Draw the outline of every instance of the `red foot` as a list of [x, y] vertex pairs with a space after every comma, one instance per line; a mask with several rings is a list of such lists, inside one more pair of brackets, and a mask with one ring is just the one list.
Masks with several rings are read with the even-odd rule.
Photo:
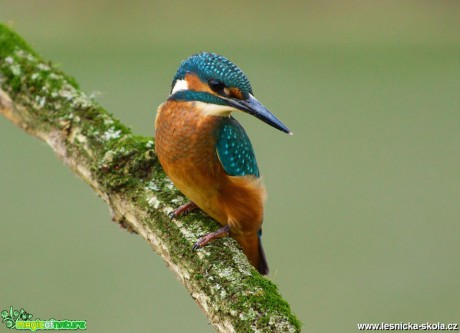
[[187, 203], [183, 205], [182, 205], [170, 213], [169, 216], [171, 220], [178, 217], [182, 215], [185, 215], [198, 208], [198, 206], [193, 202], [191, 201]]
[[227, 235], [229, 233], [230, 227], [231, 226], [227, 225], [214, 232], [208, 234], [199, 239], [194, 245], [192, 249], [192, 250], [196, 250], [204, 246], [215, 239], [220, 238]]

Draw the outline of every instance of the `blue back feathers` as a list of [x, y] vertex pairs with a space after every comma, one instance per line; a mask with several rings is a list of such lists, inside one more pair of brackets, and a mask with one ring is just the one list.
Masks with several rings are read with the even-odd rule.
[[245, 99], [252, 93], [252, 88], [249, 81], [240, 68], [224, 57], [213, 53], [203, 52], [191, 56], [182, 62], [172, 82], [172, 89], [177, 81], [185, 78], [186, 73], [194, 73], [200, 78], [202, 82], [208, 82], [208, 80], [213, 79], [218, 80], [225, 84], [226, 87], [235, 87], [239, 89]]
[[217, 151], [219, 159], [226, 173], [231, 176], [238, 176], [253, 175], [259, 178], [259, 171], [253, 149], [250, 141], [242, 126], [233, 118], [229, 117], [230, 118], [224, 118], [218, 135], [217, 146]]

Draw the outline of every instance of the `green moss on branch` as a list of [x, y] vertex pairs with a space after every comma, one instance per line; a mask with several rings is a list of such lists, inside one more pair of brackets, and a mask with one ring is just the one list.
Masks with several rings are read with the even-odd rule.
[[182, 219], [170, 222], [167, 215], [172, 209], [185, 202], [185, 198], [179, 193], [163, 172], [155, 155], [153, 138], [136, 136], [90, 97], [81, 92], [75, 80], [44, 60], [28, 46], [25, 40], [0, 23], [0, 113], [28, 132], [46, 141], [66, 164], [86, 181], [110, 206], [114, 220], [145, 238], [180, 280], [217, 329], [223, 332], [300, 332], [300, 323], [290, 310], [288, 303], [281, 297], [275, 284], [258, 274], [249, 263], [235, 241], [231, 238], [221, 239], [196, 252], [189, 251], [199, 237], [216, 229], [218, 225], [209, 218], [200, 213], [193, 213]]

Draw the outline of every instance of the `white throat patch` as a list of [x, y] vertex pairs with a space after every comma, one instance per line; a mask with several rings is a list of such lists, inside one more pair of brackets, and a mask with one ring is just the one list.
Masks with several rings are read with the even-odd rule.
[[229, 106], [223, 105], [213, 104], [196, 101], [195, 104], [202, 113], [206, 115], [219, 116], [227, 117], [230, 116], [231, 112], [237, 110]]
[[[207, 115], [220, 116], [229, 117], [232, 111], [236, 111], [237, 110], [229, 106], [221, 105], [206, 103], [198, 101], [194, 101], [195, 104], [203, 114]], [[177, 80], [171, 92], [171, 95], [179, 91], [184, 91], [188, 90], [188, 85], [187, 80], [183, 79], [181, 80]]]
[[177, 92], [178, 91], [188, 90], [188, 84], [186, 80], [177, 80], [171, 93], [171, 95]]

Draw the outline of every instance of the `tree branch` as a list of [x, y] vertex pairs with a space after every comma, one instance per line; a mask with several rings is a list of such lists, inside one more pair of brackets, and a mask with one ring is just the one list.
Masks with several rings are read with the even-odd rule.
[[96, 191], [109, 206], [114, 220], [129, 230], [140, 234], [164, 260], [166, 264], [185, 287], [219, 332], [300, 332], [300, 323], [291, 312], [288, 304], [279, 294], [276, 285], [261, 276], [249, 263], [235, 241], [230, 238], [221, 239], [196, 252], [190, 250], [199, 237], [216, 229], [217, 224], [201, 213], [194, 213], [179, 220], [169, 221], [167, 213], [186, 201], [165, 175], [155, 155], [153, 139], [134, 135], [131, 131], [80, 90], [75, 80], [41, 59], [20, 37], [5, 26], [0, 24], [0, 113], [20, 128], [48, 143], [59, 158]]

